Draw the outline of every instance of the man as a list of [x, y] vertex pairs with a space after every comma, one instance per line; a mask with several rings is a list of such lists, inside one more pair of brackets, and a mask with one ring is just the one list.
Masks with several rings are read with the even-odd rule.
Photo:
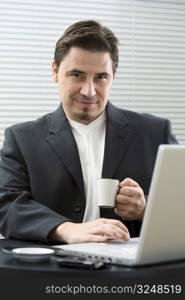
[[[138, 236], [146, 205], [146, 198], [148, 193], [158, 146], [165, 143], [178, 143], [171, 132], [169, 121], [155, 116], [138, 114], [133, 112], [119, 109], [108, 102], [109, 94], [118, 63], [118, 40], [110, 30], [94, 21], [82, 21], [71, 25], [64, 33], [57, 43], [52, 68], [54, 79], [58, 85], [61, 104], [56, 111], [37, 120], [12, 126], [5, 131], [5, 141], [1, 152], [0, 173], [0, 222], [1, 233], [6, 237], [36, 241], [73, 243], [80, 242], [101, 242], [114, 239], [121, 239], [128, 241], [131, 236]], [[115, 207], [113, 211], [99, 211], [96, 201], [96, 188], [95, 183], [97, 177], [114, 178], [120, 181]]]

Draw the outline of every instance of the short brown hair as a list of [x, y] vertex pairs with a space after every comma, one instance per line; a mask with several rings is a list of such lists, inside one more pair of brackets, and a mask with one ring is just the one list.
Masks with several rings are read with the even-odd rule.
[[77, 47], [94, 52], [109, 52], [112, 60], [113, 70], [114, 75], [118, 64], [118, 39], [111, 30], [103, 26], [97, 22], [93, 20], [83, 21], [77, 22], [73, 24], [66, 29], [64, 33], [57, 42], [54, 54], [54, 60], [58, 68], [63, 59], [67, 54], [72, 46]]

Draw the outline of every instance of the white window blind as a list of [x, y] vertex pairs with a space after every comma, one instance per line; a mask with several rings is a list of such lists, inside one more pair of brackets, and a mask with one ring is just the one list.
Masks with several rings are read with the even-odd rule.
[[2, 145], [4, 128], [15, 123], [34, 119], [55, 109], [59, 103], [59, 99], [57, 87], [53, 81], [50, 69], [56, 42], [63, 32], [65, 28], [74, 22], [87, 19], [94, 19], [111, 28], [116, 34], [120, 41], [120, 56], [119, 69], [114, 82], [110, 100], [115, 104], [121, 107], [141, 112], [146, 112], [169, 118], [172, 122], [174, 131], [181, 143], [185, 143], [185, 0], [132, 0], [128, 1], [118, 0], [102, 0], [96, 1], [84, 0], [8, 0], [4, 1], [0, 0], [0, 137], [0, 146]]

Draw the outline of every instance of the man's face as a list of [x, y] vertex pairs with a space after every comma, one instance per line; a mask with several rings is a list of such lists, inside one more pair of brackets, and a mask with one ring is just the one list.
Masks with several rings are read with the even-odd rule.
[[109, 94], [113, 78], [112, 61], [109, 52], [93, 52], [82, 49], [78, 47], [72, 47], [62, 61], [58, 69], [55, 63], [53, 63], [52, 68], [55, 80], [58, 84], [60, 97], [63, 105], [64, 110], [67, 116], [73, 120], [86, 124], [90, 123], [98, 117], [104, 110], [108, 101]]

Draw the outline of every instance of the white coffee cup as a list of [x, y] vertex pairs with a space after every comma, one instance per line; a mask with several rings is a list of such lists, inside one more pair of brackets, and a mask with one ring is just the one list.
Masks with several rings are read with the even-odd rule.
[[105, 207], [115, 207], [115, 201], [118, 190], [119, 181], [115, 179], [114, 179], [101, 178], [97, 179], [97, 198], [98, 206]]

